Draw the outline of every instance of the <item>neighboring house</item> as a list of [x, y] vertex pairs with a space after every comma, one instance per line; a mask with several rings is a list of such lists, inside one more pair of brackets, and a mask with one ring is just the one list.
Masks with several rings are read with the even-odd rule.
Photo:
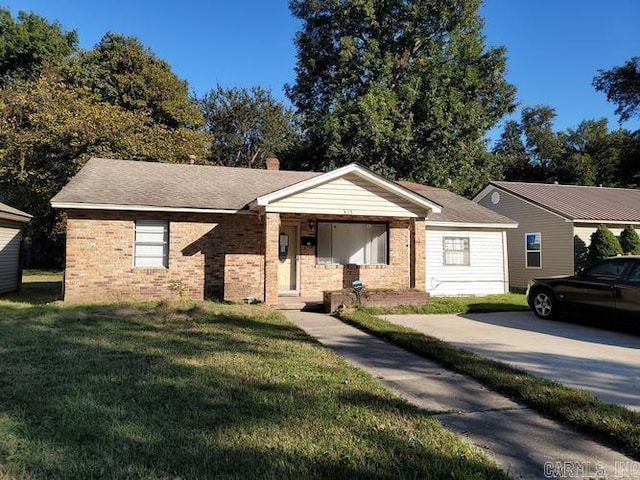
[[21, 258], [22, 226], [30, 221], [32, 216], [26, 213], [2, 203], [0, 203], [0, 293], [14, 292], [19, 290], [21, 285]]
[[519, 228], [508, 231], [510, 284], [513, 288], [524, 289], [530, 279], [537, 277], [572, 274], [585, 264], [587, 251], [591, 235], [600, 224], [607, 225], [616, 236], [628, 225], [640, 230], [640, 190], [586, 186], [493, 181], [473, 199], [478, 203], [517, 221]]
[[[252, 298], [276, 305], [281, 295], [320, 298], [323, 291], [350, 288], [354, 279], [360, 279], [368, 288], [427, 289], [425, 264], [426, 240], [431, 228], [425, 222], [449, 209], [418, 191], [425, 187], [391, 182], [354, 163], [327, 173], [280, 171], [277, 159], [267, 159], [267, 170], [210, 166], [166, 164], [93, 158], [51, 201], [53, 207], [67, 211], [67, 228], [64, 300], [78, 302], [163, 298], [181, 293], [192, 298], [215, 298], [236, 301]], [[499, 229], [497, 225], [514, 226], [513, 222], [472, 204], [486, 215], [482, 222], [460, 222], [457, 229], [448, 224], [436, 228], [455, 239], [447, 243], [447, 254], [435, 248], [441, 262], [446, 254], [455, 265], [447, 265], [462, 279], [475, 261], [476, 239], [470, 237], [477, 231]], [[454, 195], [435, 189], [422, 192], [451, 203], [452, 216], [457, 204], [469, 202]], [[484, 247], [482, 257], [493, 255], [500, 264], [505, 253], [502, 241], [494, 252]], [[504, 285], [507, 274], [496, 281]], [[441, 250], [445, 239], [437, 240]]]

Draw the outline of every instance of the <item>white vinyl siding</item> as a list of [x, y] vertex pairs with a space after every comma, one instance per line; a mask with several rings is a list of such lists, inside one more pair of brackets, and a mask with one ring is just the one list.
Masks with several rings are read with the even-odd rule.
[[[497, 190], [500, 194], [500, 201], [496, 205], [491, 202], [491, 190], [477, 203], [518, 222], [519, 226], [515, 229], [507, 229], [509, 276], [510, 287], [525, 290], [528, 283], [532, 278], [560, 275], [571, 275], [574, 271], [573, 238], [573, 223], [555, 214], [502, 190]], [[526, 249], [524, 243], [525, 233], [540, 232], [543, 240], [542, 251], [542, 269], [537, 269], [526, 268]]]
[[0, 293], [12, 292], [17, 290], [19, 285], [21, 232], [20, 228], [0, 225]]
[[135, 231], [134, 260], [134, 266], [138, 268], [164, 268], [168, 267], [168, 222], [161, 220], [136, 220]]
[[[450, 229], [444, 230], [427, 228], [426, 235], [426, 291], [434, 295], [484, 295], [508, 292], [508, 277], [506, 279], [504, 234], [502, 230], [476, 230], [468, 229], [462, 230]], [[468, 238], [468, 265], [445, 265], [445, 238]]]
[[395, 193], [386, 190], [353, 173], [271, 203], [266, 210], [270, 212], [316, 214], [341, 215], [357, 215], [410, 218], [427, 215], [425, 209], [416, 205]]
[[322, 264], [340, 264], [344, 265], [351, 264], [364, 265], [387, 264], [387, 224], [382, 224], [318, 222], [317, 263]]

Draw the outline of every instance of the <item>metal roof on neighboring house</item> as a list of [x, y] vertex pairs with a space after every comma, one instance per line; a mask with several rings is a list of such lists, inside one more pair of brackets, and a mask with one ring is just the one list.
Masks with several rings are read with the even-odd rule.
[[640, 222], [640, 190], [604, 187], [516, 182], [494, 181], [489, 184], [568, 219], [576, 221], [611, 222]]
[[0, 202], [0, 219], [8, 220], [12, 220], [22, 222], [28, 222], [33, 216], [15, 208]]
[[469, 224], [487, 224], [517, 227], [517, 222], [448, 190], [406, 181], [398, 181], [397, 183], [413, 191], [442, 206], [442, 211], [439, 213], [431, 213], [428, 218], [428, 223], [441, 223], [446, 224], [450, 223]]

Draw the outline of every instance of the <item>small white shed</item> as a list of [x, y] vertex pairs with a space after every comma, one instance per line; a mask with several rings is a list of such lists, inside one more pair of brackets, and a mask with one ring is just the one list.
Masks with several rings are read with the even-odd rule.
[[22, 227], [31, 220], [32, 216], [26, 213], [0, 202], [0, 293], [4, 293], [18, 291], [21, 284], [21, 257], [20, 257], [22, 237]]

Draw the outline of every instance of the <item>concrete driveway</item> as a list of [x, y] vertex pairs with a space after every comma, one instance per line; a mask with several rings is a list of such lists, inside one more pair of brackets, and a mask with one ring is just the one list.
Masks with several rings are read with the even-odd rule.
[[604, 401], [619, 404], [640, 412], [640, 336], [604, 330], [566, 322], [540, 320], [528, 312], [496, 313], [453, 315], [389, 315], [385, 317], [392, 322], [412, 328], [484, 356], [508, 363], [536, 375], [548, 378], [570, 386], [588, 390]]

